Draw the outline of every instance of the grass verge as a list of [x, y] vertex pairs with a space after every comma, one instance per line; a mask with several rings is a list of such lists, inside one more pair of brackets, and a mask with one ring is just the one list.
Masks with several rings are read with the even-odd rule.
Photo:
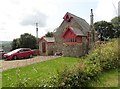
[[118, 78], [119, 74], [118, 73], [118, 69], [112, 69], [107, 71], [106, 71], [99, 75], [98, 76], [99, 79], [95, 80], [97, 81], [92, 81], [90, 84], [91, 87], [118, 87]]
[[24, 83], [24, 85], [25, 83], [27, 87], [29, 87], [33, 86], [36, 82], [37, 81], [43, 81], [41, 80], [49, 81], [49, 80], [52, 76], [56, 76], [57, 74], [58, 69], [59, 71], [64, 69], [66, 66], [70, 68], [71, 67], [72, 67], [80, 60], [79, 58], [69, 57], [61, 57], [59, 58], [58, 58], [51, 60], [46, 61], [34, 64], [23, 67], [11, 69], [7, 70], [2, 72], [2, 86], [5, 87], [15, 87], [17, 83], [18, 84], [20, 82]]

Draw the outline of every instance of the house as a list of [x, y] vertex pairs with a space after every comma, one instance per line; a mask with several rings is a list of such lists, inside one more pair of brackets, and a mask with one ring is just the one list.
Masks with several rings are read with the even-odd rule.
[[38, 42], [39, 43], [39, 47], [40, 55], [53, 55], [53, 48], [55, 40], [54, 37], [46, 37], [44, 36], [40, 38]]
[[[54, 43], [50, 44], [52, 45], [52, 49], [50, 50], [46, 50], [48, 51], [52, 51], [54, 55], [57, 52], [59, 52], [63, 54], [65, 56], [80, 56], [85, 55], [94, 44], [94, 43], [97, 39], [96, 38], [97, 36], [94, 30], [93, 21], [93, 14], [91, 9], [91, 16], [90, 14], [91, 19], [91, 23], [90, 25], [83, 19], [79, 17], [68, 12], [67, 12], [63, 18], [64, 19], [62, 23], [60, 25], [56, 30], [54, 33], [54, 38], [51, 39], [54, 39]], [[39, 43], [39, 49], [41, 50], [44, 46], [42, 47], [40, 46], [45, 44], [43, 43]], [[48, 45], [46, 48], [47, 49]]]

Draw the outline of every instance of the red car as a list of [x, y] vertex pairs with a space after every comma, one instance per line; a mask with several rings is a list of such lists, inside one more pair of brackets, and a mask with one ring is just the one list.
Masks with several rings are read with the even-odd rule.
[[4, 54], [4, 58], [5, 60], [12, 59], [23, 58], [27, 58], [31, 57], [29, 58], [33, 57], [34, 53], [34, 51], [29, 48], [20, 48], [15, 50], [14, 50], [8, 53]]

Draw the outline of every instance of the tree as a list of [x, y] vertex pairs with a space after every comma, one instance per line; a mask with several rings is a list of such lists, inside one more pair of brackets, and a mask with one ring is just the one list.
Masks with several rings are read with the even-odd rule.
[[48, 33], [44, 35], [47, 37], [53, 37], [53, 32], [47, 32]]
[[115, 32], [115, 37], [119, 37], [120, 35], [120, 16], [118, 17], [114, 17], [111, 21], [111, 22], [113, 25]]
[[37, 48], [36, 38], [32, 35], [27, 33], [23, 34], [19, 37], [21, 38], [14, 39], [12, 43], [12, 48], [13, 50], [21, 47], [24, 48], [29, 48], [33, 49]]
[[16, 39], [14, 39], [12, 43], [12, 50], [16, 49], [20, 47], [20, 39], [18, 38]]
[[113, 27], [112, 23], [104, 21], [99, 21], [95, 23], [94, 24], [95, 29], [100, 35], [100, 40], [108, 40], [109, 38], [113, 38], [115, 33], [114, 29], [113, 31]]
[[33, 35], [26, 33], [20, 36], [20, 47], [26, 47], [24, 48], [28, 47], [27, 48], [35, 49], [36, 47], [37, 42], [36, 44], [36, 39]]

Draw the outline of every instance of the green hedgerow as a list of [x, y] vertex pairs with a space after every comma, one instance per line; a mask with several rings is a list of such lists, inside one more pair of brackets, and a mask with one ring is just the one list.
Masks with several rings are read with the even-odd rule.
[[110, 69], [119, 67], [118, 66], [118, 55], [120, 55], [120, 53], [118, 53], [118, 51], [117, 40], [114, 39], [109, 42], [105, 42], [103, 43], [95, 49], [91, 51], [89, 55], [87, 55], [84, 57], [82, 57], [82, 61], [84, 66], [78, 66], [82, 64], [80, 62], [77, 67], [75, 67], [72, 69], [70, 69], [66, 67], [65, 69], [58, 73], [58, 79], [56, 83], [56, 86], [59, 87], [64, 87], [68, 88], [73, 87], [88, 87], [89, 84], [91, 80], [98, 78], [99, 73], [103, 72], [104, 71]]

